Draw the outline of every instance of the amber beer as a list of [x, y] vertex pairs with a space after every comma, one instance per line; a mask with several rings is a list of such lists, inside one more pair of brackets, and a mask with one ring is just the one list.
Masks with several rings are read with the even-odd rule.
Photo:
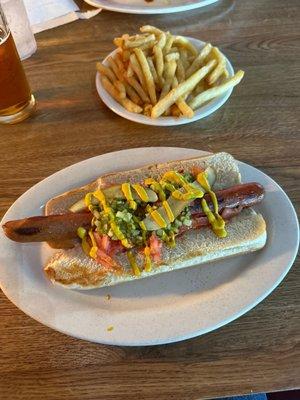
[[14, 123], [22, 121], [30, 115], [34, 109], [35, 105], [35, 100], [32, 94], [16, 48], [12, 35], [7, 26], [0, 6], [0, 123]]

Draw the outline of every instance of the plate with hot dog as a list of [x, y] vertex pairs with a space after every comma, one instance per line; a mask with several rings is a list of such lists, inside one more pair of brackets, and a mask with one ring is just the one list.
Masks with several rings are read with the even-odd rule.
[[27, 314], [46, 325], [73, 336], [96, 342], [123, 345], [147, 345], [167, 343], [194, 337], [220, 327], [248, 311], [270, 293], [281, 281], [293, 263], [297, 250], [299, 229], [295, 212], [288, 198], [279, 186], [267, 176], [253, 167], [235, 160], [229, 153], [209, 154], [198, 150], [162, 147], [133, 149], [101, 155], [66, 168], [41, 182], [21, 196], [4, 216], [0, 237], [0, 280], [2, 289], [9, 299]]

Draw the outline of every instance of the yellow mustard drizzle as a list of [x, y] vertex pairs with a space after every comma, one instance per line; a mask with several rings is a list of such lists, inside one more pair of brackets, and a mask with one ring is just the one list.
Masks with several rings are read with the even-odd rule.
[[145, 188], [138, 184], [133, 184], [132, 186], [138, 195], [141, 199], [142, 201], [147, 202], [149, 201], [149, 198], [147, 193], [145, 189]]
[[167, 182], [162, 179], [159, 182], [159, 183], [163, 189], [170, 191], [171, 193], [175, 191], [176, 189], [171, 183]]
[[87, 256], [91, 256], [90, 255], [91, 248], [88, 242], [86, 237], [82, 238], [82, 240], [81, 245], [84, 252]]
[[124, 183], [121, 185], [121, 189], [125, 197], [128, 202], [131, 209], [136, 210], [137, 206], [137, 205], [133, 198], [131, 190], [131, 187], [129, 183]]
[[152, 208], [148, 203], [145, 208], [145, 209], [147, 213], [151, 213], [152, 212]]
[[219, 237], [226, 237], [227, 233], [225, 229], [225, 222], [222, 218], [222, 217], [217, 214], [216, 213], [216, 217], [210, 210], [205, 199], [202, 199], [201, 202], [202, 208], [208, 219], [209, 223], [210, 223], [215, 234]]
[[110, 226], [112, 230], [115, 235], [121, 242], [123, 246], [127, 248], [131, 248], [132, 247], [128, 240], [126, 238], [122, 231], [120, 229], [115, 221], [115, 217], [112, 208], [107, 205], [105, 197], [103, 193], [100, 189], [97, 189], [93, 194], [99, 201], [101, 204], [105, 213], [106, 213], [110, 220]]
[[85, 196], [84, 201], [87, 207], [89, 207], [91, 205], [92, 193], [87, 193]]
[[145, 185], [150, 186], [152, 185], [153, 190], [157, 193], [160, 201], [162, 201], [166, 200], [166, 196], [160, 183], [156, 181], [152, 178], [148, 178], [144, 181]]
[[172, 192], [172, 196], [177, 200], [186, 201], [192, 200], [198, 198], [202, 198], [204, 194], [203, 193], [202, 191], [191, 190], [185, 193], [183, 193], [179, 190], [174, 190], [176, 191]]
[[152, 178], [146, 178], [144, 181], [145, 185], [150, 186], [148, 185], [154, 184], [157, 182]]
[[170, 222], [173, 222], [174, 221], [175, 217], [168, 202], [167, 201], [163, 201], [162, 203], [165, 210], [168, 218]]
[[152, 268], [151, 263], [151, 258], [150, 256], [151, 254], [149, 246], [146, 246], [144, 250], [145, 260], [144, 264], [144, 268], [146, 272], [150, 272]]
[[150, 214], [153, 219], [160, 228], [164, 228], [167, 227], [167, 223], [166, 222], [159, 212], [156, 210], [155, 210], [150, 213], [152, 214]]
[[200, 184], [206, 191], [210, 191], [211, 190], [210, 185], [206, 178], [205, 173], [206, 172], [200, 172], [197, 176], [197, 180]]
[[219, 237], [226, 237], [227, 233], [225, 229], [225, 222], [218, 212], [218, 204], [217, 199], [215, 193], [211, 189], [210, 185], [205, 175], [205, 172], [202, 172], [197, 175], [197, 180], [209, 194], [211, 198], [214, 208], [214, 213], [210, 210], [205, 199], [201, 199], [201, 203], [203, 211], [206, 215], [210, 224], [211, 224], [213, 232]]
[[144, 222], [142, 221], [141, 220], [139, 224], [142, 230], [142, 231], [146, 231], [147, 229]]
[[92, 198], [92, 193], [87, 193], [85, 196], [84, 201], [89, 211], [93, 211]]
[[163, 181], [168, 181], [176, 183], [181, 185], [182, 187], [185, 183], [186, 185], [186, 182], [183, 176], [182, 176], [178, 173], [174, 171], [169, 171], [165, 173], [162, 178]]
[[90, 257], [95, 259], [97, 255], [97, 251], [98, 249], [97, 244], [95, 240], [94, 236], [91, 230], [88, 233], [92, 243], [92, 246], [89, 253]]
[[170, 234], [168, 238], [168, 243], [167, 241], [168, 246], [172, 248], [176, 246], [175, 237], [175, 236], [174, 232], [170, 232]]
[[134, 275], [138, 276], [142, 275], [141, 274], [140, 270], [137, 264], [135, 256], [131, 250], [127, 251], [127, 257], [134, 274]]
[[216, 194], [212, 191], [210, 189], [209, 193], [214, 207], [214, 211], [217, 215], [219, 211], [218, 201], [217, 200]]
[[128, 240], [120, 229], [116, 222], [115, 221], [111, 221], [110, 223], [111, 227], [112, 230], [115, 235], [121, 242], [123, 246], [127, 248], [131, 248], [132, 247]]
[[175, 190], [177, 189], [172, 190], [172, 196], [177, 200], [183, 201], [187, 201], [198, 198], [202, 198], [204, 194], [201, 190], [197, 189], [190, 184], [182, 175], [174, 171], [168, 171], [163, 175], [162, 180], [164, 181], [168, 180], [167, 181], [179, 184], [186, 190], [186, 193], [183, 193], [179, 190]]

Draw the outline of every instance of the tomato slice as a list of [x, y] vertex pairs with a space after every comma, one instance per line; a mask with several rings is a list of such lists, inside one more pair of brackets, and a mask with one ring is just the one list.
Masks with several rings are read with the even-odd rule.
[[155, 262], [160, 262], [161, 260], [162, 246], [162, 242], [160, 239], [159, 240], [155, 234], [152, 234], [149, 240], [150, 253], [152, 257]]

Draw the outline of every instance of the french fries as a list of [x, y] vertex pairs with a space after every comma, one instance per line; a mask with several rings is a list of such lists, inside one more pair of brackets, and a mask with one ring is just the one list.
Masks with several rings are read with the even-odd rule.
[[119, 92], [119, 93], [121, 99], [125, 99], [126, 97], [126, 90], [124, 85], [120, 80], [119, 82], [118, 80], [114, 82], [114, 85]]
[[101, 79], [103, 86], [112, 97], [121, 104], [122, 104], [127, 111], [136, 113], [140, 113], [144, 110], [141, 107], [134, 103], [130, 100], [127, 97], [123, 98], [122, 97], [118, 90], [111, 84], [106, 76], [103, 76]]
[[149, 103], [150, 101], [150, 100], [146, 93], [142, 87], [136, 79], [132, 76], [133, 77], [126, 77], [126, 78], [128, 82], [134, 89], [141, 98], [144, 103]]
[[206, 90], [198, 95], [190, 102], [189, 106], [193, 109], [195, 109], [199, 107], [199, 106], [215, 97], [219, 96], [225, 92], [229, 89], [239, 84], [242, 79], [244, 75], [243, 71], [239, 70], [235, 75], [224, 83]]
[[116, 81], [117, 79], [114, 73], [111, 69], [99, 62], [97, 62], [96, 67], [100, 74], [107, 76], [110, 80], [112, 82]]
[[164, 70], [164, 59], [161, 47], [160, 47], [157, 45], [153, 47], [153, 51], [156, 68], [157, 73], [160, 78], [162, 78]]
[[216, 64], [216, 60], [211, 60], [208, 64], [204, 66], [199, 70], [195, 72], [192, 76], [185, 81], [179, 84], [176, 88], [172, 89], [169, 93], [154, 106], [151, 113], [151, 118], [156, 118], [163, 114], [167, 109], [179, 99], [179, 97], [187, 93], [191, 92], [201, 79], [203, 79], [212, 69]]
[[226, 59], [220, 51], [209, 43], [199, 50], [185, 37], [173, 35], [169, 32], [165, 32], [153, 26], [145, 25], [140, 28], [141, 33], [133, 36], [126, 34], [113, 40], [118, 50], [103, 63], [97, 62], [96, 67], [100, 75], [101, 83], [106, 91], [129, 112], [141, 113], [148, 117], [155, 118], [168, 116], [192, 118], [197, 109], [210, 100], [223, 94], [229, 89], [237, 85], [243, 77], [244, 71], [239, 71], [231, 78], [226, 68]]
[[211, 44], [207, 43], [204, 47], [200, 52], [195, 58], [192, 63], [189, 67], [186, 72], [186, 76], [188, 77], [192, 75], [198, 69], [199, 69], [210, 52], [212, 48]]
[[135, 48], [134, 51], [139, 62], [145, 79], [145, 83], [147, 87], [151, 102], [153, 105], [156, 104], [156, 93], [154, 84], [154, 80], [152, 75], [150, 69], [146, 56], [140, 48]]
[[208, 81], [209, 85], [213, 85], [220, 77], [225, 71], [226, 69], [226, 62], [224, 57], [221, 52], [217, 48], [213, 48], [212, 51], [212, 55], [215, 56], [216, 60], [218, 61], [218, 65], [217, 66], [208, 77]]
[[147, 92], [146, 84], [144, 75], [140, 65], [135, 54], [133, 52], [130, 57], [130, 65], [132, 69], [136, 75], [143, 89]]
[[164, 98], [170, 90], [175, 74], [177, 64], [176, 63], [174, 59], [167, 64], [167, 67], [165, 73], [165, 82], [162, 89], [160, 97], [160, 99]]

